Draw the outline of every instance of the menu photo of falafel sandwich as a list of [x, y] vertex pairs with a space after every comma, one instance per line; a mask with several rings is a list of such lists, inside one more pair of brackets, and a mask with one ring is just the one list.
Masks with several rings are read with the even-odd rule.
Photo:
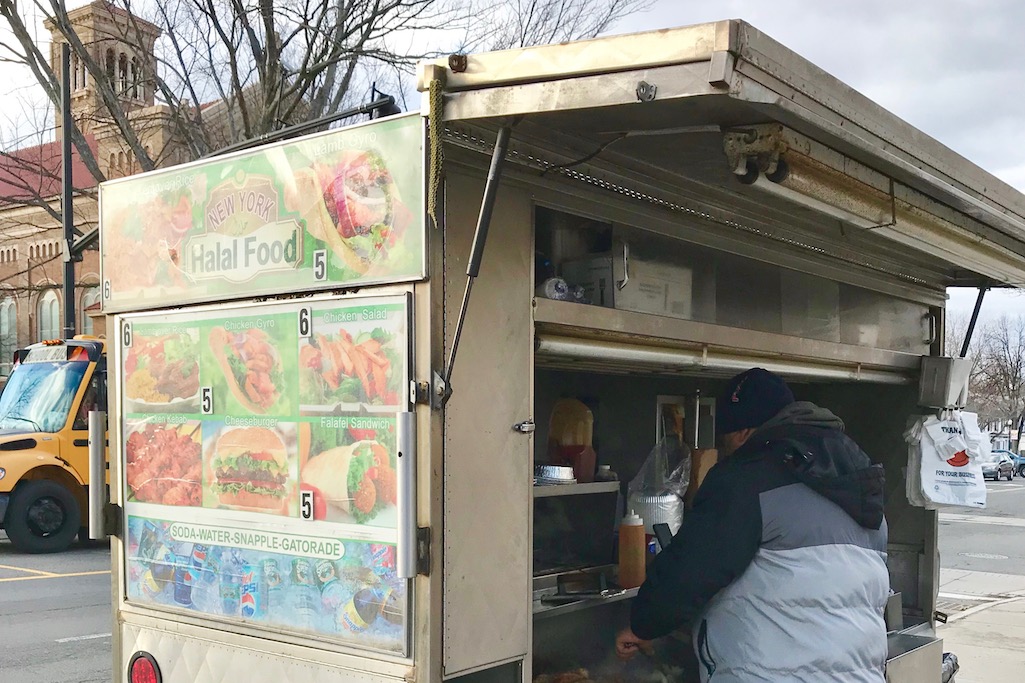
[[338, 417], [323, 417], [299, 423], [299, 447], [300, 491], [312, 497], [313, 520], [387, 528], [397, 528], [397, 472], [396, 421], [394, 417], [349, 415]]

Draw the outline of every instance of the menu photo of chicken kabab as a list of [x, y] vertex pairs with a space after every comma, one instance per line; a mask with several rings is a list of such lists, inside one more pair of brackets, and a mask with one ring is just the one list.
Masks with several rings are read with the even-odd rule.
[[125, 444], [126, 480], [128, 485], [130, 501], [168, 505], [201, 507], [202, 503], [202, 473], [201, 422], [189, 421], [179, 424], [165, 424], [149, 420], [136, 423], [129, 422], [129, 434]]
[[322, 418], [319, 424], [304, 423], [300, 424], [300, 490], [313, 493], [314, 520], [360, 524], [390, 528], [397, 526], [397, 483], [394, 418], [376, 417]]
[[206, 446], [204, 450], [205, 470], [205, 507], [218, 508], [279, 515], [293, 515], [297, 508], [297, 468], [295, 458], [295, 426], [282, 424], [275, 427], [228, 427], [222, 424], [209, 422], [204, 425]]
[[365, 408], [371, 410], [398, 407], [403, 400], [407, 357], [404, 309], [401, 305], [381, 305], [317, 312], [314, 317], [313, 334], [300, 342], [299, 359], [300, 404], [304, 413], [329, 413], [352, 412]]
[[[214, 412], [218, 414], [293, 414], [293, 400], [289, 390], [290, 383], [286, 378], [294, 376], [295, 348], [294, 324], [290, 325], [278, 315], [265, 318], [229, 320], [208, 330], [207, 349], [220, 373], [213, 373], [212, 385], [215, 391]], [[293, 349], [291, 354], [281, 350]]]
[[146, 326], [138, 325], [131, 346], [125, 351], [124, 370], [126, 374], [125, 391], [128, 411], [142, 413], [197, 412], [199, 404], [200, 370], [198, 359], [198, 330], [187, 328], [152, 328], [155, 333], [149, 334]]

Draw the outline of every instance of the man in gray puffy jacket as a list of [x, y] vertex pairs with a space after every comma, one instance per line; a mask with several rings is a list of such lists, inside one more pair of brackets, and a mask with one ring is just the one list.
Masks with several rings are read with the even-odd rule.
[[767, 371], [755, 368], [733, 378], [716, 404], [716, 423], [724, 457], [708, 473], [672, 543], [654, 561], [632, 607], [631, 625], [617, 637], [617, 652], [628, 659], [649, 642], [682, 627], [692, 632], [702, 682], [806, 682], [883, 683], [887, 647], [883, 614], [889, 590], [886, 556], [887, 531], [883, 513], [884, 472], [845, 434], [843, 422], [828, 410], [795, 399], [783, 379]]

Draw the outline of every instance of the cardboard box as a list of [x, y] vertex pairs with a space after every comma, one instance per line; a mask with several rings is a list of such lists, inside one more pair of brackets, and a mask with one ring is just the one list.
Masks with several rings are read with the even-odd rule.
[[624, 310], [688, 319], [692, 319], [693, 285], [693, 271], [689, 268], [630, 256], [629, 245], [617, 244], [614, 248], [614, 253], [566, 263], [562, 267], [562, 277], [571, 284], [583, 287], [592, 304]]
[[690, 481], [685, 496], [685, 503], [688, 508], [691, 506], [693, 499], [710, 469], [718, 462], [718, 453], [717, 449], [694, 449], [691, 453], [691, 468]]

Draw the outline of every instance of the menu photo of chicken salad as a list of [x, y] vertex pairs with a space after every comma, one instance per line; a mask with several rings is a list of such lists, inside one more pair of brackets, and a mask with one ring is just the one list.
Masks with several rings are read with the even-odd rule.
[[136, 329], [131, 344], [125, 351], [124, 369], [126, 377], [125, 390], [128, 411], [138, 413], [193, 413], [199, 410], [200, 369], [198, 358], [198, 328], [138, 325]]
[[406, 311], [404, 304], [382, 303], [315, 311], [309, 336], [299, 342], [299, 395], [303, 414], [338, 414], [362, 410], [394, 413], [405, 401], [408, 354]]
[[157, 417], [146, 420], [128, 421], [127, 428], [128, 435], [125, 444], [125, 462], [129, 501], [166, 505], [202, 507], [202, 467], [201, 422], [186, 419], [180, 423], [162, 422]]
[[294, 414], [295, 362], [296, 343], [294, 315], [273, 315], [260, 317], [230, 319], [217, 322], [206, 330], [206, 342], [204, 350], [204, 369], [209, 371], [204, 379], [212, 390], [210, 413], [233, 415], [275, 415], [288, 416]]
[[360, 416], [322, 417], [312, 422], [301, 423], [299, 429], [300, 471], [300, 490], [312, 494], [314, 520], [393, 528], [397, 526], [397, 487], [395, 421], [394, 417]]

